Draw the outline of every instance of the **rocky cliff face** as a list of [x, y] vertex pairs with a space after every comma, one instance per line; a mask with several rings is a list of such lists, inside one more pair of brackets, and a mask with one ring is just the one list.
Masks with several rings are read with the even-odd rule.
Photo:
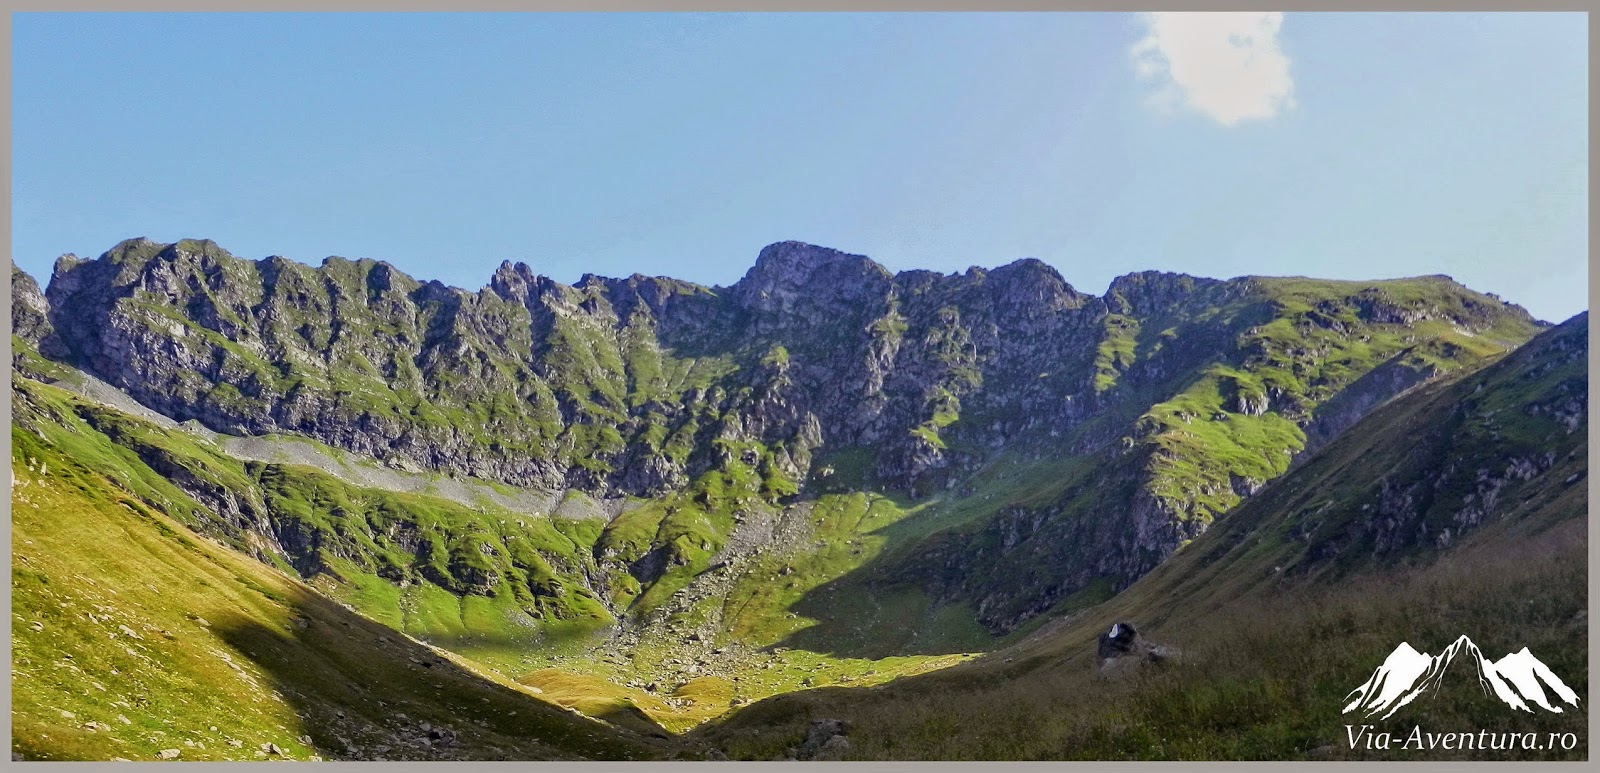
[[1410, 385], [1516, 347], [1541, 327], [1523, 311], [1439, 277], [1364, 283], [1262, 278], [1217, 280], [1145, 271], [1117, 279], [1102, 298], [1079, 292], [1036, 259], [948, 276], [919, 270], [893, 274], [867, 258], [791, 241], [765, 247], [746, 276], [728, 289], [640, 275], [563, 284], [507, 263], [476, 293], [413, 279], [384, 262], [330, 258], [315, 268], [277, 257], [243, 261], [210, 242], [130, 240], [92, 261], [63, 256], [43, 297], [26, 274], [13, 273], [14, 331], [42, 351], [112, 383], [165, 415], [233, 434], [297, 433], [401, 467], [608, 496], [656, 497], [696, 489], [710, 472], [770, 503], [803, 498], [830, 459], [866, 458], [855, 485], [899, 490], [911, 498], [960, 497], [966, 478], [1001, 459], [1081, 459], [1080, 477], [1053, 501], [1003, 508], [973, 530], [937, 534], [890, 575], [974, 605], [985, 625], [1004, 631], [1100, 578], [1124, 584], [1150, 568], [1316, 444]]
[[1387, 463], [1356, 506], [1364, 517], [1354, 523], [1337, 527], [1309, 517], [1299, 527], [1305, 539], [1315, 542], [1314, 557], [1326, 559], [1357, 551], [1385, 557], [1416, 549], [1444, 549], [1469, 532], [1573, 486], [1582, 486], [1586, 443], [1588, 379], [1588, 316], [1585, 312], [1547, 332], [1483, 372], [1443, 393], [1405, 428], [1409, 446]]
[[37, 283], [31, 276], [13, 266], [12, 275], [12, 333], [28, 344], [37, 347], [41, 339], [49, 335], [53, 331], [49, 318], [49, 305]]

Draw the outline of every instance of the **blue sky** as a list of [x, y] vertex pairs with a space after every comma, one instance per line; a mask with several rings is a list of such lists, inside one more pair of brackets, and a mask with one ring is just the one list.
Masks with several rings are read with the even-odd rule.
[[18, 14], [13, 17], [13, 258], [43, 280], [58, 253], [96, 256], [124, 237], [211, 238], [243, 258], [277, 254], [314, 264], [329, 254], [386, 259], [412, 274], [476, 290], [503, 259], [520, 260], [559, 280], [642, 272], [722, 285], [738, 280], [764, 244], [794, 238], [869, 255], [890, 268], [956, 271], [1037, 256], [1081, 290], [1100, 294], [1115, 275], [1150, 268], [1221, 277], [1255, 273], [1362, 279], [1444, 273], [1557, 321], [1587, 307], [1587, 41], [1583, 14], [1303, 14], [1225, 20], [1121, 14], [561, 14]]

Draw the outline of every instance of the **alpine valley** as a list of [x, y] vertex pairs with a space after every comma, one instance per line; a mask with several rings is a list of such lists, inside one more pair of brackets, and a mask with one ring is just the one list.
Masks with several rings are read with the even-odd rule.
[[[1265, 276], [1220, 280], [1149, 271], [1121, 277], [1097, 298], [1035, 259], [957, 274], [889, 271], [866, 257], [796, 242], [771, 244], [730, 288], [641, 275], [560, 283], [507, 262], [476, 292], [410, 277], [381, 260], [241, 260], [210, 241], [133, 239], [92, 260], [61, 256], [46, 287], [12, 269], [13, 758], [26, 759], [1095, 759], [1498, 758], [1492, 749], [1378, 753], [1345, 745], [1344, 698], [1403, 641], [1436, 652], [1470, 631], [1472, 652], [1538, 652], [1540, 667], [1577, 691], [1564, 712], [1525, 713], [1447, 674], [1403, 718], [1431, 725], [1580, 734], [1581, 743], [1534, 756], [1587, 758], [1587, 313], [1555, 326], [1443, 276], [1358, 282]], [[1138, 629], [1138, 657], [1106, 654], [1106, 632]]]

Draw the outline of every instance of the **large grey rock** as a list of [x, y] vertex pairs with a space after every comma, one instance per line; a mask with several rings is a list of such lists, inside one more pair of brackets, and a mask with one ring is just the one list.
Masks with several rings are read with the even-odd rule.
[[44, 294], [33, 277], [20, 269], [13, 267], [11, 285], [12, 309], [12, 333], [35, 347], [54, 330], [49, 318], [49, 305]]
[[818, 719], [812, 721], [808, 727], [805, 738], [797, 750], [796, 758], [802, 760], [840, 759], [849, 748], [849, 743], [845, 736], [848, 730], [848, 723], [838, 719]]
[[1097, 654], [1100, 659], [1102, 673], [1119, 671], [1141, 662], [1150, 663], [1159, 663], [1171, 660], [1177, 654], [1171, 648], [1153, 643], [1144, 637], [1131, 623], [1117, 622], [1099, 636], [1097, 643]]

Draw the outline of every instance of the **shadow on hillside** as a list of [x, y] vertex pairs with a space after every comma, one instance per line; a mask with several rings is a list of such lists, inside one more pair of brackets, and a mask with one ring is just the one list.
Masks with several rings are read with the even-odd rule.
[[[899, 680], [879, 690], [810, 690], [774, 696], [686, 735], [685, 742], [717, 746], [736, 759], [769, 759], [806, 732], [809, 721], [825, 715], [851, 723], [851, 742], [861, 758], [948, 759], [1438, 759], [1469, 760], [1587, 758], [1587, 703], [1561, 711], [1509, 711], [1503, 699], [1484, 691], [1466, 661], [1392, 721], [1425, 727], [1476, 727], [1548, 737], [1565, 731], [1575, 736], [1575, 748], [1488, 747], [1359, 749], [1344, 744], [1348, 719], [1338, 709], [1401, 642], [1435, 653], [1466, 632], [1495, 659], [1524, 646], [1580, 694], [1588, 678], [1588, 501], [1584, 487], [1559, 483], [1586, 467], [1585, 459], [1553, 469], [1547, 487], [1501, 519], [1420, 561], [1395, 562], [1370, 554], [1347, 575], [1242, 584], [1227, 578], [1260, 578], [1285, 554], [1259, 551], [1254, 540], [1232, 540], [1215, 562], [1182, 553], [1168, 570], [1145, 575], [1132, 591], [1091, 614], [1085, 625], [1065, 626], [1007, 653], [1010, 659]], [[1180, 655], [1173, 664], [1141, 668], [1148, 678], [1099, 668], [1094, 633], [1115, 619], [1165, 620], [1145, 628], [1155, 641], [1173, 645]], [[1268, 517], [1249, 520], [1247, 531], [1258, 536], [1279, 526], [1283, 512], [1262, 502], [1250, 506]], [[1184, 598], [1185, 589], [1200, 589], [1201, 597]]]
[[[879, 659], [898, 655], [921, 655], [930, 656], [987, 651], [1002, 643], [982, 628], [965, 605], [939, 604], [922, 589], [930, 578], [925, 570], [915, 567], [926, 545], [925, 539], [943, 528], [940, 513], [930, 508], [866, 533], [887, 539], [892, 547], [843, 575], [810, 589], [788, 611], [816, 623], [789, 635], [775, 645], [843, 658]], [[907, 503], [891, 492], [872, 492], [873, 496], [891, 497], [904, 507]]]
[[603, 712], [596, 712], [596, 717], [604, 721], [620, 727], [627, 728], [657, 739], [668, 739], [672, 734], [637, 706], [631, 704]]
[[614, 626], [607, 625], [593, 628], [575, 628], [552, 626], [520, 635], [505, 630], [486, 632], [477, 631], [460, 635], [440, 634], [416, 635], [416, 639], [430, 645], [460, 653], [503, 648], [510, 652], [523, 653], [536, 651], [542, 654], [583, 652], [592, 646], [604, 643], [609, 637], [609, 632]]
[[305, 592], [285, 602], [293, 614], [282, 629], [242, 619], [213, 623], [216, 634], [266, 673], [272, 687], [292, 705], [308, 743], [292, 736], [272, 740], [290, 756], [301, 759], [314, 754], [327, 759], [446, 760], [459, 759], [644, 759], [657, 756], [660, 743], [576, 714], [473, 673], [383, 625], [365, 619], [318, 595]]

